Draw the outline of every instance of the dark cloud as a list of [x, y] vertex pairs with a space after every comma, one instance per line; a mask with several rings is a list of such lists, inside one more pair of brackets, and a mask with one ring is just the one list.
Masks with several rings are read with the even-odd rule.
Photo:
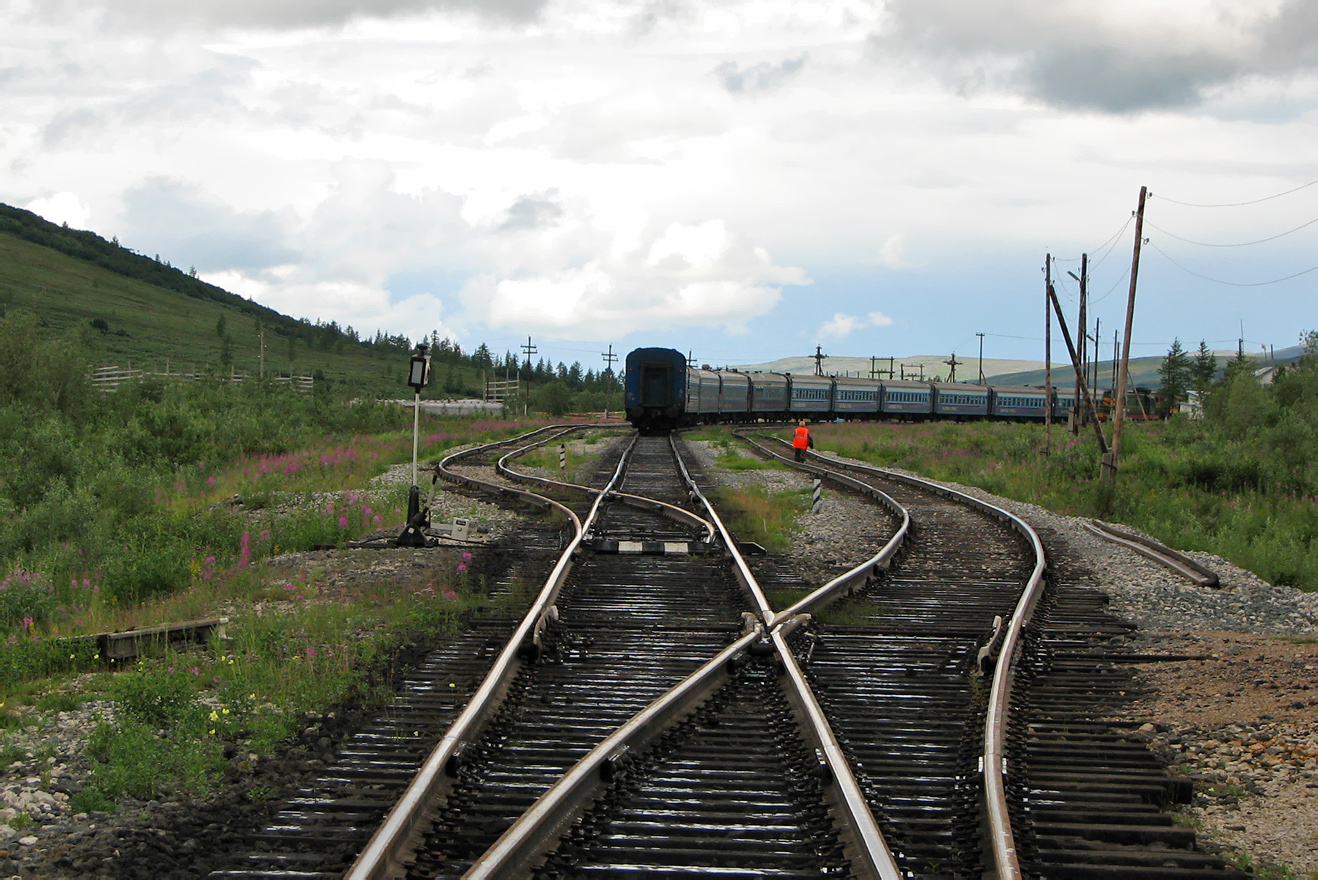
[[[274, 0], [189, 0], [185, 2], [173, 0], [101, 0], [95, 4], [103, 7], [107, 20], [136, 27], [167, 28], [182, 25], [284, 29], [342, 24], [352, 20], [390, 18], [433, 11], [467, 14], [486, 19], [515, 23], [532, 21], [538, 18], [547, 0]], [[65, 0], [65, 5], [82, 4], [83, 0]]]
[[1051, 106], [1119, 113], [1198, 105], [1209, 90], [1251, 75], [1285, 75], [1318, 65], [1318, 6], [1310, 0], [1286, 0], [1273, 17], [1239, 24], [1244, 38], [1226, 43], [1205, 38], [1198, 46], [1192, 38], [1196, 26], [1221, 31], [1224, 22], [1178, 22], [1182, 32], [1159, 34], [1135, 27], [1124, 27], [1119, 17], [1100, 19], [1091, 7], [1043, 6], [1029, 0], [889, 0], [885, 25], [870, 41], [876, 54], [890, 60], [918, 59], [963, 92], [998, 87], [1039, 100]]
[[725, 89], [734, 94], [748, 94], [769, 91], [779, 87], [789, 78], [801, 70], [807, 59], [806, 54], [797, 58], [784, 60], [776, 65], [764, 62], [742, 69], [734, 62], [724, 62], [714, 69], [714, 73], [721, 81]]
[[1278, 13], [1262, 30], [1262, 69], [1266, 72], [1286, 72], [1318, 66], [1318, 5], [1308, 0], [1287, 0]]
[[1141, 57], [1114, 47], [1086, 47], [1073, 50], [1053, 50], [1037, 53], [1027, 61], [1016, 77], [1022, 91], [1051, 105], [1079, 109], [1096, 109], [1117, 114], [1137, 110], [1186, 106], [1198, 103], [1205, 87], [1228, 81], [1239, 69], [1232, 61], [1205, 53], [1173, 54], [1165, 56]]
[[201, 272], [232, 270], [259, 270], [300, 260], [301, 256], [288, 242], [287, 224], [276, 213], [269, 211], [250, 213], [239, 212], [210, 198], [191, 185], [163, 178], [150, 179], [125, 195], [124, 243], [146, 248], [178, 266], [194, 266]]
[[532, 229], [553, 224], [564, 213], [562, 207], [553, 197], [558, 194], [556, 190], [552, 190], [542, 195], [536, 196], [522, 196], [510, 207], [507, 218], [500, 226], [500, 231], [516, 231]]

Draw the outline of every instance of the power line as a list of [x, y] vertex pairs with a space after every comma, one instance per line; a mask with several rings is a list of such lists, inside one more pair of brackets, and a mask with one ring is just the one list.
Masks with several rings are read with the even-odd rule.
[[1126, 281], [1130, 273], [1130, 269], [1128, 266], [1120, 278], [1105, 292], [1100, 296], [1094, 299], [1091, 299], [1089, 304], [1092, 306], [1103, 301], [1121, 285]]
[[1091, 276], [1094, 271], [1110, 256], [1121, 237], [1129, 227], [1134, 218], [1133, 213], [1127, 217], [1124, 224], [1117, 232], [1102, 245], [1097, 248], [1090, 251], [1090, 253], [1095, 253], [1107, 246], [1107, 251], [1090, 263], [1089, 269]]
[[[1133, 219], [1133, 214], [1126, 219], [1124, 224], [1116, 232], [1101, 244], [1095, 248], [1091, 248], [1088, 253], [1092, 254], [1102, 250], [1105, 248], [1109, 248], [1108, 254], [1129, 226]], [[1053, 257], [1053, 262], [1070, 263], [1075, 263], [1080, 262], [1081, 258], [1067, 258]], [[1091, 271], [1095, 267], [1105, 259], [1107, 254], [1102, 257], [1096, 262], [1091, 262], [1090, 267]]]
[[1284, 277], [1262, 282], [1233, 282], [1204, 275], [1194, 271], [1176, 261], [1155, 245], [1150, 242], [1150, 246], [1171, 263], [1189, 274], [1204, 280], [1220, 284], [1237, 287], [1254, 287], [1265, 286], [1286, 281], [1318, 270], [1318, 265]]
[[[1261, 198], [1243, 202], [1218, 204], [1203, 204], [1184, 202], [1162, 196], [1157, 197], [1174, 204], [1191, 207], [1206, 208], [1237, 207], [1256, 204], [1290, 194], [1314, 185], [1318, 184], [1318, 180], [1314, 180], [1289, 190]], [[1151, 192], [1149, 196], [1155, 196]]]
[[1199, 242], [1184, 238], [1164, 230], [1150, 222], [1148, 225], [1168, 236], [1182, 242], [1199, 246], [1215, 248], [1230, 248], [1254, 245], [1272, 241], [1301, 230], [1318, 222], [1318, 217], [1299, 226], [1285, 232], [1254, 241], [1228, 244], [1218, 244]]

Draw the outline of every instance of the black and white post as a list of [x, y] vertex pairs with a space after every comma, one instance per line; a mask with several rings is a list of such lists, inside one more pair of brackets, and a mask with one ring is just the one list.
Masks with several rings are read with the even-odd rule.
[[427, 384], [430, 364], [429, 346], [425, 341], [417, 344], [417, 349], [411, 358], [408, 384], [414, 389], [414, 422], [412, 468], [412, 476], [411, 485], [416, 488], [417, 482], [417, 472], [419, 421], [420, 391]]
[[812, 508], [812, 512], [817, 514], [820, 510], [822, 505], [822, 479], [816, 478], [813, 483]]

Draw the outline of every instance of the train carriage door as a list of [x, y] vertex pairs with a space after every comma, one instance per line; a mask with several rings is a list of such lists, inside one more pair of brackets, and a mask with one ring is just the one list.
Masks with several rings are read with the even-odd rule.
[[643, 366], [641, 386], [642, 404], [646, 406], [666, 406], [670, 403], [669, 396], [670, 387], [669, 374], [669, 367], [664, 364], [647, 364]]

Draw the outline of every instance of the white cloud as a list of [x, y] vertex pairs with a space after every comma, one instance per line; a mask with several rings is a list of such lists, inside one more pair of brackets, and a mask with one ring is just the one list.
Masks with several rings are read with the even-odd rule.
[[[1044, 252], [1075, 256], [1109, 238], [1128, 218], [1140, 185], [1192, 202], [1234, 202], [1282, 191], [1318, 177], [1311, 146], [1318, 135], [1317, 6], [1297, 0], [1124, 0], [1098, 5], [1071, 0], [888, 0], [651, 0], [503, 0], [478, 13], [476, 0], [380, 0], [366, 4], [131, 0], [54, 0], [25, 8], [0, 2], [0, 198], [102, 233], [300, 315], [413, 336], [439, 318], [467, 344], [536, 335], [620, 343], [625, 334], [691, 338], [712, 349], [741, 329], [740, 363], [789, 351], [809, 327], [855, 341], [900, 319], [903, 344], [940, 351], [975, 331], [1015, 337], [1035, 320], [1026, 289]], [[1168, 201], [1153, 201], [1149, 221], [1199, 241], [1251, 241], [1312, 218], [1312, 200], [1269, 201], [1253, 221], [1228, 211], [1181, 222]], [[1141, 314], [1152, 338], [1232, 337], [1235, 307], [1185, 310], [1185, 296], [1159, 316], [1156, 297]], [[1305, 301], [1277, 289], [1274, 320], [1288, 343]], [[1108, 259], [1092, 283], [1103, 290], [1119, 281], [1121, 259]], [[1150, 264], [1149, 284], [1180, 290]], [[1276, 277], [1247, 271], [1204, 272], [1236, 278]], [[1219, 314], [1227, 330], [1197, 328]], [[783, 293], [816, 279], [804, 296]]]
[[825, 322], [819, 327], [817, 334], [820, 338], [843, 340], [861, 329], [886, 327], [893, 324], [893, 319], [879, 311], [873, 311], [862, 317], [839, 312], [835, 313], [831, 319]]
[[74, 193], [60, 192], [47, 197], [35, 199], [27, 204], [25, 208], [54, 223], [63, 224], [76, 229], [84, 229], [91, 214], [90, 210]]
[[[541, 265], [523, 259], [509, 265], [501, 277], [490, 273], [473, 282], [463, 294], [473, 317], [492, 327], [554, 333], [567, 338], [601, 340], [639, 331], [675, 330], [684, 327], [717, 327], [740, 333], [752, 319], [768, 314], [779, 302], [782, 286], [810, 283], [801, 268], [776, 266], [763, 249], [739, 243], [720, 218], [697, 224], [671, 224], [648, 242], [635, 217], [623, 216], [614, 237], [621, 244], [598, 239], [601, 217], [580, 225], [578, 235], [589, 237], [593, 245], [581, 249], [599, 256], [580, 265], [554, 266], [543, 259], [574, 250], [572, 238], [557, 241], [557, 250], [540, 253]], [[541, 238], [555, 235], [547, 230]]]

